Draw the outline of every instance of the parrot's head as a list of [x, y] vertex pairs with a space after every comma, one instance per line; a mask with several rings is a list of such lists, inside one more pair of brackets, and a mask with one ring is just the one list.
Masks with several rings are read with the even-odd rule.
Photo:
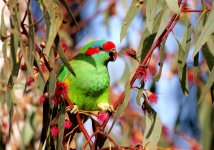
[[83, 47], [80, 52], [81, 53], [83, 53], [87, 56], [85, 57], [90, 57], [94, 59], [96, 62], [101, 63], [107, 64], [110, 61], [115, 61], [117, 57], [117, 54], [115, 44], [113, 42], [104, 40], [96, 40], [98, 41], [94, 41], [90, 42]]

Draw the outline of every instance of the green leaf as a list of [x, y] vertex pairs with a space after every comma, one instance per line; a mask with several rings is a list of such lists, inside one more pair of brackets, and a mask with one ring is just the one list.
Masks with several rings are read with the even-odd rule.
[[154, 29], [155, 31], [153, 32], [157, 32], [156, 37], [156, 38], [160, 36], [161, 34], [165, 29], [168, 24], [171, 17], [171, 12], [169, 8], [168, 9], [167, 5], [161, 10], [160, 15], [158, 12], [159, 17], [156, 19], [158, 19], [155, 25], [154, 24]]
[[55, 91], [56, 85], [56, 74], [54, 70], [53, 70], [50, 72], [49, 81], [48, 87], [49, 99], [50, 104], [53, 97]]
[[124, 110], [128, 104], [128, 103], [130, 99], [131, 93], [130, 80], [127, 80], [125, 87], [125, 91], [124, 92], [125, 96], [124, 99], [120, 105], [119, 103], [119, 105], [114, 116], [114, 118], [111, 126], [108, 132], [108, 134], [110, 133], [114, 125], [118, 119], [120, 115]]
[[[156, 33], [150, 35], [146, 37], [144, 38], [146, 39], [142, 39], [143, 41], [143, 47], [141, 53], [141, 61], [144, 60], [144, 59], [149, 51], [152, 45], [156, 35]], [[148, 34], [148, 30], [146, 29], [144, 33], [145, 33], [145, 36], [147, 32]]]
[[182, 66], [183, 68], [185, 64], [189, 53], [191, 41], [191, 24], [188, 17], [183, 17], [184, 21], [184, 25], [185, 29], [182, 40], [182, 46], [184, 51], [184, 55], [182, 61]]
[[160, 60], [159, 64], [160, 68], [158, 73], [153, 76], [153, 79], [155, 82], [159, 81], [159, 80], [161, 76], [163, 65], [164, 61], [165, 47], [166, 39], [161, 45], [160, 50], [159, 54], [160, 52]]
[[143, 0], [133, 0], [130, 6], [123, 22], [120, 34], [120, 42], [121, 42], [126, 34], [127, 30], [131, 23], [134, 18], [139, 10], [142, 8], [143, 4]]
[[160, 118], [158, 114], [151, 108], [151, 113], [148, 113], [146, 110], [145, 118], [146, 126], [144, 134], [143, 143], [143, 147], [149, 149], [153, 150], [157, 149], [157, 145], [160, 138], [162, 127], [161, 119]]
[[71, 68], [71, 66], [68, 61], [66, 57], [65, 56], [64, 51], [63, 53], [62, 47], [59, 41], [61, 40], [59, 40], [60, 38], [58, 34], [55, 39], [55, 43], [57, 48], [57, 51], [64, 65], [67, 67], [71, 74], [73, 74], [75, 76], [74, 70]]
[[35, 132], [34, 131], [32, 125], [33, 117], [36, 117], [33, 115], [36, 115], [32, 112], [28, 112], [27, 115], [26, 121], [23, 128], [22, 133], [22, 138], [23, 146], [27, 146], [29, 144], [33, 137]]
[[181, 13], [180, 9], [178, 5], [178, 1], [176, 0], [166, 0], [166, 2], [171, 11], [172, 11], [177, 14], [180, 14]]
[[[199, 58], [199, 54], [198, 52], [196, 56], [195, 54], [193, 65], [194, 81], [195, 80], [196, 81], [198, 73], [198, 64]], [[203, 50], [203, 47], [202, 48]]]
[[48, 57], [49, 56], [52, 45], [56, 35], [57, 35], [59, 29], [62, 23], [63, 17], [63, 16], [60, 5], [57, 0], [38, 0], [39, 3], [42, 4], [42, 7], [45, 13], [44, 14], [45, 21], [46, 25], [46, 42], [45, 53]]
[[5, 6], [4, 6], [1, 13], [1, 29], [0, 30], [1, 40], [5, 40], [3, 39], [6, 38], [6, 28], [4, 18], [4, 14]]
[[202, 101], [200, 106], [199, 109], [198, 113], [199, 117], [199, 121], [201, 130], [201, 139], [202, 149], [205, 150], [210, 150], [212, 149], [212, 145], [213, 141], [212, 143], [213, 131], [213, 122], [214, 122], [213, 118], [214, 112], [213, 105], [207, 101]]
[[[202, 30], [200, 35], [196, 42], [193, 54], [194, 57], [199, 51], [199, 50], [205, 43], [209, 38], [209, 37], [214, 31], [214, 27], [213, 29], [214, 23], [214, 9], [211, 9], [211, 11], [205, 24], [203, 30]], [[211, 7], [214, 7], [214, 3], [213, 1], [213, 6]]]
[[177, 63], [178, 61], [178, 74], [182, 90], [184, 94], [184, 95], [188, 95], [189, 93], [188, 78], [188, 74], [186, 62], [184, 66], [182, 66], [182, 61], [185, 54], [185, 53], [182, 46], [179, 41], [175, 38], [177, 42], [179, 47], [178, 54]]
[[214, 55], [213, 55], [211, 47], [208, 47], [208, 45], [206, 42], [202, 47], [202, 52], [204, 56], [208, 66], [209, 70], [211, 71], [214, 65]]
[[58, 127], [59, 134], [58, 135], [58, 140], [57, 149], [60, 150], [61, 150], [62, 144], [64, 133], [64, 129], [65, 115], [65, 104], [62, 102], [61, 104], [59, 116]]
[[197, 103], [199, 103], [204, 99], [205, 95], [211, 88], [214, 83], [214, 68], [213, 66], [211, 73], [210, 71], [209, 76], [205, 86], [203, 89], [201, 96], [200, 94], [199, 102]]
[[[28, 41], [28, 52], [27, 57], [30, 67], [32, 68], [34, 62], [35, 48], [35, 35], [34, 26], [30, 26], [29, 28]], [[33, 21], [31, 13], [28, 7], [27, 11], [28, 15], [28, 20], [29, 24], [33, 24]]]
[[136, 102], [138, 106], [141, 106], [141, 99], [143, 94], [143, 90], [145, 89], [141, 88], [138, 92], [136, 99]]
[[156, 10], [156, 8], [158, 0], [147, 0], [146, 3], [146, 20], [147, 28], [150, 33], [152, 33], [153, 29], [154, 21]]

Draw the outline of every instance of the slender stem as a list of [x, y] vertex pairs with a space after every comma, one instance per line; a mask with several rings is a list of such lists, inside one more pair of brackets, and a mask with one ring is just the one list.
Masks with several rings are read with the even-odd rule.
[[205, 10], [181, 10], [181, 12], [196, 12], [194, 13], [199, 12], [211, 11], [211, 9], [207, 9]]

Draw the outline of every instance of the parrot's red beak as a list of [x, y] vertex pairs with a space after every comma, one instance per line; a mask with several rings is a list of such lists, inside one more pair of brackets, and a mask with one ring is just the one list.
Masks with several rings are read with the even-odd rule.
[[109, 53], [109, 58], [110, 56], [109, 61], [115, 61], [117, 57], [117, 53], [115, 49], [112, 49]]

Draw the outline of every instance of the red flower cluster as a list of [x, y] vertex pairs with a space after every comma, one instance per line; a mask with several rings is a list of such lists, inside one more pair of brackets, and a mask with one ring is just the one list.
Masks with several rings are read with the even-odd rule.
[[126, 50], [125, 53], [132, 58], [138, 61], [139, 63], [139, 61], [136, 55], [136, 51], [133, 49], [128, 49], [130, 50]]
[[105, 112], [100, 112], [98, 116], [97, 117], [98, 120], [102, 122], [106, 119], [107, 115], [107, 113]]
[[64, 125], [65, 129], [69, 129], [70, 128], [72, 124], [69, 120], [65, 120], [65, 121]]
[[153, 93], [152, 95], [148, 96], [149, 101], [152, 103], [157, 103], [157, 99], [158, 99], [157, 95]]
[[68, 50], [68, 46], [67, 46], [66, 42], [62, 41], [61, 43], [63, 51], [66, 52]]
[[40, 97], [39, 100], [40, 104], [43, 104], [46, 99], [44, 95]]
[[51, 136], [55, 138], [58, 137], [58, 126], [52, 126], [51, 129]]
[[56, 87], [53, 99], [52, 100], [52, 101], [55, 107], [56, 106], [57, 106], [60, 101], [61, 97], [62, 96], [63, 96], [67, 95], [68, 91], [68, 85], [64, 82], [57, 81], [56, 86]]
[[140, 81], [141, 83], [146, 81], [148, 77], [148, 75], [147, 68], [143, 66], [139, 66], [136, 71], [136, 76]]
[[33, 75], [32, 77], [31, 75], [27, 83], [27, 86], [31, 86], [34, 81]]

